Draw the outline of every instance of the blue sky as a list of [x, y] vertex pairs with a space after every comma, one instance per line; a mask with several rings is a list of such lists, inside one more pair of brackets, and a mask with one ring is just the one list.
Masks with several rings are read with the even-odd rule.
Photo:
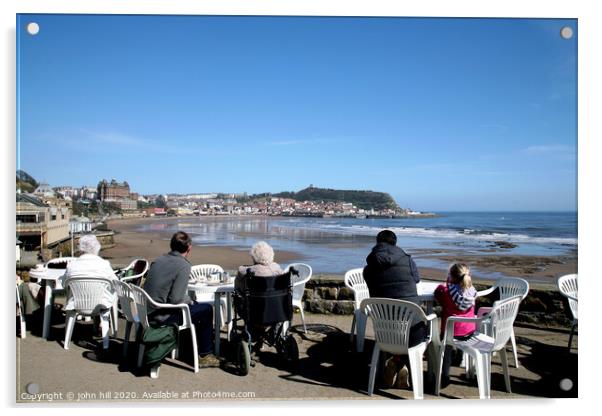
[[[577, 176], [577, 20], [531, 19], [452, 19], [150, 16], [21, 15], [18, 22], [18, 167], [51, 185], [94, 185], [102, 178], [128, 181], [133, 190], [141, 193], [194, 192], [273, 192], [301, 189], [309, 185], [342, 189], [368, 189], [389, 192], [401, 206], [422, 210], [576, 210]], [[23, 29], [31, 20], [40, 24], [40, 32], [32, 37]], [[560, 37], [560, 28], [570, 26], [576, 36], [568, 40]]]

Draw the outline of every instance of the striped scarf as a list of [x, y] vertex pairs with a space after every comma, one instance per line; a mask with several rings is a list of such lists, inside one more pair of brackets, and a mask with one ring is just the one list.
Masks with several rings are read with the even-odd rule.
[[447, 287], [450, 295], [453, 301], [460, 310], [465, 311], [471, 308], [475, 304], [475, 300], [477, 293], [475, 288], [471, 287], [465, 290], [458, 284], [454, 284], [448, 282]]

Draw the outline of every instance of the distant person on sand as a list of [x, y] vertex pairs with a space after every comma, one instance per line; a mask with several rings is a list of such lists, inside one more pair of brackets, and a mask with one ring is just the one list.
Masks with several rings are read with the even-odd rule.
[[[82, 236], [79, 241], [79, 250], [81, 254], [78, 258], [73, 260], [68, 263], [65, 273], [61, 279], [64, 285], [69, 279], [77, 277], [96, 278], [103, 278], [111, 280], [116, 279], [116, 275], [109, 262], [98, 255], [102, 246], [94, 234], [88, 234]], [[116, 303], [116, 295], [112, 287], [105, 289], [103, 296], [102, 304], [106, 309], [110, 308]], [[69, 298], [65, 307], [66, 310], [72, 310], [74, 306], [73, 298]]]
[[237, 277], [240, 278], [244, 277], [248, 271], [253, 272], [255, 276], [262, 277], [276, 276], [284, 273], [279, 264], [274, 262], [274, 252], [272, 247], [267, 243], [263, 241], [259, 241], [252, 246], [250, 253], [253, 263], [253, 265], [244, 265], [239, 267]]
[[[382, 230], [376, 237], [376, 244], [366, 259], [367, 264], [363, 271], [363, 275], [369, 290], [370, 297], [375, 297], [397, 299], [408, 301], [419, 304], [416, 285], [421, 279], [416, 265], [411, 256], [397, 246], [397, 238], [394, 232], [389, 230]], [[387, 387], [404, 388], [409, 387], [409, 374], [406, 356], [393, 356], [386, 361], [383, 382]], [[419, 322], [410, 329], [409, 347], [413, 346], [425, 340], [427, 335], [427, 328], [425, 322]]]
[[[442, 307], [441, 332], [441, 339], [445, 330], [448, 317], [453, 316], [458, 316], [471, 318], [475, 316], [475, 301], [477, 294], [477, 290], [473, 287], [469, 268], [466, 264], [456, 263], [450, 267], [446, 283], [439, 285], [435, 291], [435, 299]], [[445, 349], [442, 371], [441, 387], [445, 387], [450, 384], [449, 373], [453, 358], [456, 352], [449, 344]], [[456, 322], [454, 325], [454, 338], [460, 340], [467, 339], [472, 335], [476, 328], [475, 323]]]
[[[199, 367], [219, 367], [219, 359], [213, 355], [212, 333], [213, 327], [213, 309], [211, 305], [206, 303], [197, 303], [189, 298], [187, 292], [191, 269], [191, 265], [187, 258], [192, 250], [192, 241], [187, 233], [178, 230], [172, 237], [170, 243], [170, 252], [156, 259], [151, 265], [143, 288], [155, 302], [171, 304], [188, 303], [192, 321], [195, 326], [199, 353]], [[181, 323], [182, 315], [180, 311], [172, 313], [167, 310], [151, 310], [149, 318], [159, 324], [166, 325], [174, 323]]]

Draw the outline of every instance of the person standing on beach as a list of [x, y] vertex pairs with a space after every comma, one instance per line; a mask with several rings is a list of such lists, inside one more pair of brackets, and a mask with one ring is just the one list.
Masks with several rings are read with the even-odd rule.
[[[397, 299], [408, 301], [419, 304], [416, 284], [420, 281], [420, 276], [416, 265], [411, 256], [397, 246], [397, 238], [394, 232], [389, 230], [382, 230], [376, 237], [376, 244], [366, 259], [367, 264], [363, 271], [363, 275], [369, 290], [370, 297], [375, 297]], [[409, 374], [406, 356], [393, 356], [386, 361], [383, 382], [389, 387], [404, 388], [409, 387]], [[413, 346], [425, 340], [427, 335], [427, 328], [424, 322], [420, 322], [410, 328], [409, 347]]]
[[[187, 233], [178, 230], [172, 237], [170, 243], [170, 252], [156, 259], [151, 265], [143, 288], [155, 302], [171, 304], [188, 303], [192, 321], [195, 326], [200, 359], [199, 367], [219, 367], [219, 359], [213, 355], [212, 331], [213, 321], [213, 310], [211, 305], [206, 303], [197, 303], [188, 297], [187, 290], [191, 269], [191, 265], [187, 258], [192, 250], [192, 241]], [[182, 319], [181, 312], [173, 313], [161, 309], [156, 310], [150, 310], [149, 319], [159, 324], [164, 325], [175, 323], [180, 324]]]

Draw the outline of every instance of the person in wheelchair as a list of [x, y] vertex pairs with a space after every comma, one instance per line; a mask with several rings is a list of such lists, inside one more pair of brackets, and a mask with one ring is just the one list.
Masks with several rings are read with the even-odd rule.
[[263, 241], [259, 241], [252, 246], [250, 253], [253, 263], [253, 265], [244, 265], [239, 267], [237, 277], [239, 279], [243, 278], [250, 270], [256, 277], [266, 277], [279, 275], [284, 273], [279, 264], [274, 262], [274, 252], [271, 246], [267, 243]]
[[[238, 345], [237, 357], [240, 371], [243, 375], [247, 374], [250, 366], [254, 364], [251, 360], [251, 352], [258, 354], [264, 342], [275, 347], [278, 353], [289, 363], [298, 360], [298, 348], [295, 340], [288, 330], [292, 319], [292, 294], [291, 273], [295, 273], [294, 269], [286, 273], [281, 268], [274, 260], [274, 253], [272, 247], [262, 241], [253, 245], [250, 252], [254, 265], [239, 267], [235, 284], [234, 302], [235, 316], [235, 325], [234, 330]], [[239, 328], [237, 315], [244, 321], [243, 327]]]

